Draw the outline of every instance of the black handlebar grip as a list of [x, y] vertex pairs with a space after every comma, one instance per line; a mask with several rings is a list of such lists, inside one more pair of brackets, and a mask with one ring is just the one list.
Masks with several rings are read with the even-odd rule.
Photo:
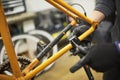
[[87, 60], [85, 55], [82, 59], [81, 57], [81, 60], [76, 63], [75, 65], [70, 68], [70, 72], [73, 73], [75, 72], [82, 67], [88, 62], [88, 58]]
[[80, 62], [78, 62], [78, 63], [74, 65], [74, 66], [70, 68], [70, 72], [73, 73], [78, 70], [78, 69], [82, 67]]

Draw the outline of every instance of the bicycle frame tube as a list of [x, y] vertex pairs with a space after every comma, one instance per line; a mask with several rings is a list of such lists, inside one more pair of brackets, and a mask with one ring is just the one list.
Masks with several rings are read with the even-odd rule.
[[[62, 0], [45, 0], [48, 2], [52, 5], [61, 10], [61, 11], [75, 19], [75, 21], [74, 19], [71, 23], [72, 26], [76, 24], [76, 18], [81, 18], [86, 21], [92, 25], [89, 30], [88, 30], [80, 36], [78, 37], [80, 40], [81, 41], [88, 36], [95, 30], [97, 25], [98, 25], [98, 23], [91, 20], [85, 16], [83, 15], [78, 11], [68, 4]], [[1, 35], [3, 38], [4, 43], [8, 54], [7, 54], [9, 57], [10, 63], [12, 66], [11, 65], [14, 74], [16, 78], [19, 77], [23, 76], [22, 75], [22, 74], [18, 65], [15, 53], [13, 48], [11, 39], [9, 34], [7, 33], [9, 32], [8, 29], [9, 28], [6, 28], [7, 25], [5, 21], [5, 16], [4, 18], [3, 13], [2, 9], [3, 11], [1, 4], [0, 5], [0, 16], [2, 16], [2, 20], [0, 17], [0, 25], [3, 26], [4, 26], [4, 28], [0, 27], [1, 33]], [[29, 72], [29, 69], [32, 65], [32, 68], [39, 62], [39, 59], [38, 61], [36, 57], [34, 60], [31, 64], [28, 68], [28, 69], [26, 69], [27, 74], [24, 77], [25, 80], [29, 80], [30, 79], [34, 76], [39, 72], [49, 65], [50, 64], [56, 60], [72, 48], [72, 45], [70, 43], [64, 47], [51, 57], [47, 60], [38, 66], [34, 69]], [[7, 78], [12, 79], [13, 77], [6, 76], [4, 75], [0, 75], [0, 79], [2, 76], [4, 80], [5, 80], [4, 77], [5, 76]], [[34, 64], [33, 66], [32, 63]], [[6, 36], [7, 34], [7, 38]], [[12, 57], [11, 55], [12, 53]], [[14, 78], [13, 80], [15, 80]], [[11, 53], [8, 53], [9, 52]]]
[[6, 49], [7, 53], [10, 63], [11, 67], [13, 71], [13, 75], [14, 73], [15, 77], [19, 77], [23, 75], [22, 74], [19, 67], [17, 60], [17, 59], [13, 46], [10, 34], [6, 20], [4, 13], [4, 11], [2, 5], [1, 0], [0, 1], [0, 31], [3, 42]]
[[[45, 0], [48, 2], [53, 5], [55, 4], [59, 4], [60, 5], [56, 5], [59, 6], [61, 6], [67, 10], [68, 10], [66, 13], [65, 11], [65, 14], [68, 14], [68, 12], [69, 11], [71, 12], [75, 15], [76, 15], [80, 18], [81, 18], [91, 24], [93, 24], [93, 21], [88, 18], [84, 15], [82, 14], [77, 10], [70, 5], [65, 2], [63, 1], [65, 0]], [[73, 17], [70, 15], [69, 15], [69, 16]], [[62, 11], [63, 11], [63, 10], [62, 9]], [[53, 3], [54, 3], [54, 4], [53, 4]], [[55, 6], [55, 7], [56, 7], [56, 6]]]
[[15, 77], [13, 76], [9, 76], [0, 74], [0, 80], [15, 80]]
[[74, 19], [78, 18], [76, 17], [78, 16], [72, 13], [68, 10], [62, 6], [52, 0], [45, 0], [52, 5], [60, 10], [69, 16], [70, 16]]

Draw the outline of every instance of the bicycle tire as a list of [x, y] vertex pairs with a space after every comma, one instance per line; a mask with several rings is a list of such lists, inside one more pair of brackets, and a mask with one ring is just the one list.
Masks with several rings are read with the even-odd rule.
[[[18, 35], [13, 37], [12, 38], [13, 43], [18, 40], [25, 39], [30, 39], [36, 42], [40, 42], [39, 41], [40, 38], [37, 37], [32, 35], [24, 34], [20, 34], [22, 35]], [[1, 50], [0, 59], [0, 61], [1, 65], [3, 63], [3, 59], [5, 52], [4, 54], [5, 49], [4, 45]], [[42, 72], [47, 70], [51, 68], [52, 67], [54, 63], [52, 63], [52, 64], [45, 68]], [[55, 53], [56, 50], [53, 49]], [[51, 39], [50, 42], [52, 39], [51, 37]], [[17, 56], [17, 51], [16, 54]]]

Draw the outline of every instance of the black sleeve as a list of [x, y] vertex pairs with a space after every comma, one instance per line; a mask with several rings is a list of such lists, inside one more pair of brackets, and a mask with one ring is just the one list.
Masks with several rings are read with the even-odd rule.
[[95, 10], [100, 11], [106, 16], [108, 16], [113, 13], [115, 12], [115, 0], [96, 0], [96, 3]]

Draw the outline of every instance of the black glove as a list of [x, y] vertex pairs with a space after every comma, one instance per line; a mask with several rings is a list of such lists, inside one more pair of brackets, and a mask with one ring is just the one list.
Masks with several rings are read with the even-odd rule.
[[[74, 29], [72, 31], [71, 35], [68, 37], [68, 39], [70, 43], [72, 41], [73, 44], [73, 39], [75, 40], [75, 42], [77, 44], [77, 46], [72, 44], [73, 48], [69, 50], [71, 51], [75, 56], [76, 54], [85, 54], [80, 49], [79, 50], [77, 46], [81, 47], [80, 46], [83, 47], [85, 49], [86, 48], [87, 49], [88, 48], [88, 45], [91, 41], [92, 40], [92, 36], [91, 35], [86, 38], [81, 42], [81, 41], [79, 41], [78, 40], [76, 41], [77, 37], [78, 37], [90, 28], [90, 24], [87, 23], [87, 22], [84, 21], [82, 19], [81, 22], [79, 23], [79, 26], [74, 27]], [[86, 52], [85, 50], [84, 52]], [[75, 38], [75, 39], [74, 39]]]
[[82, 58], [78, 63], [76, 66], [75, 68], [75, 66], [71, 68], [71, 72], [74, 72], [79, 66], [79, 68], [85, 65], [86, 64], [90, 66], [92, 68], [98, 72], [105, 72], [113, 68], [117, 68], [120, 67], [120, 50], [118, 48], [118, 44], [116, 45], [112, 43], [111, 44], [105, 43], [101, 44], [97, 44], [92, 47], [91, 48], [87, 54], [87, 55]]
[[90, 28], [90, 26], [86, 25], [82, 25], [80, 26], [76, 26], [73, 30], [71, 35], [76, 35], [78, 37], [79, 36]]
[[[71, 34], [69, 38], [75, 35], [78, 37], [90, 28], [90, 24], [86, 23], [88, 22], [82, 21], [81, 20], [80, 24], [73, 29]], [[92, 35], [88, 36], [85, 40], [91, 41], [92, 37]]]
[[120, 64], [120, 54], [117, 50], [115, 44], [111, 43], [112, 44], [99, 44], [94, 46], [90, 51], [87, 56], [87, 57], [89, 60], [88, 65], [89, 65], [94, 69], [97, 71], [102, 72], [108, 71], [109, 70], [115, 67], [118, 67]]

